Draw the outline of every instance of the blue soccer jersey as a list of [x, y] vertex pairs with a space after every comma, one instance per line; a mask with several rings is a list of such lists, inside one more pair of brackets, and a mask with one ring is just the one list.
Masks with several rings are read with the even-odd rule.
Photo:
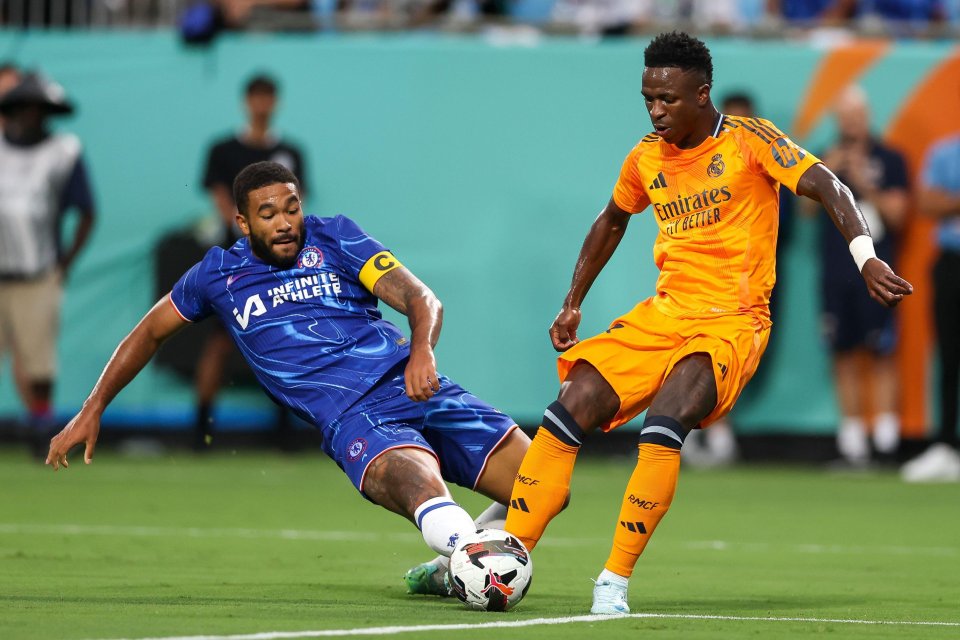
[[366, 394], [385, 373], [409, 355], [408, 339], [395, 325], [383, 319], [371, 290], [379, 277], [401, 265], [380, 243], [363, 232], [352, 220], [343, 216], [328, 218], [304, 217], [304, 244], [295, 267], [284, 269], [264, 263], [252, 253], [247, 237], [238, 240], [228, 251], [215, 246], [175, 284], [170, 296], [175, 310], [187, 321], [194, 322], [213, 314], [220, 318], [266, 391], [278, 401], [322, 429]]

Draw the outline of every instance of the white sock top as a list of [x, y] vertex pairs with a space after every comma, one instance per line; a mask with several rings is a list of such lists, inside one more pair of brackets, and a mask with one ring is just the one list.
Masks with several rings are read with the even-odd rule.
[[625, 587], [628, 585], [629, 578], [620, 575], [612, 572], [604, 568], [598, 576], [597, 582], [605, 581]]

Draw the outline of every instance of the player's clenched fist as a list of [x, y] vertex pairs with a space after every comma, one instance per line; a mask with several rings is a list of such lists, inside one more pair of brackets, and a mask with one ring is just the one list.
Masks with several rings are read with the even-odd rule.
[[438, 391], [440, 387], [435, 358], [432, 349], [426, 349], [411, 349], [410, 358], [405, 371], [405, 384], [407, 397], [415, 401], [427, 401]]
[[564, 306], [559, 313], [550, 329], [550, 335], [553, 346], [557, 351], [565, 351], [575, 345], [579, 340], [577, 336], [577, 329], [581, 320], [581, 310], [577, 307], [568, 307]]

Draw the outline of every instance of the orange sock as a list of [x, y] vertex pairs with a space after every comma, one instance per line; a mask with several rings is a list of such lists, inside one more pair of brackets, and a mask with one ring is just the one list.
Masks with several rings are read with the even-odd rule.
[[535, 547], [550, 520], [560, 512], [567, 501], [572, 473], [579, 447], [566, 444], [544, 428], [540, 427], [523, 460], [515, 480], [504, 529], [520, 538], [529, 551]]
[[674, 495], [678, 479], [680, 463], [680, 448], [643, 442], [639, 445], [638, 462], [627, 486], [614, 536], [612, 549], [604, 568], [624, 577], [630, 577], [635, 565], [654, 530], [669, 508]]

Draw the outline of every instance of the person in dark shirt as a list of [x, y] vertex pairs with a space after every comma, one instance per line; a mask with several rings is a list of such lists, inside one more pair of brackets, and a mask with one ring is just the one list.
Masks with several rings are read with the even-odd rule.
[[[897, 342], [893, 310], [877, 305], [861, 291], [860, 274], [849, 266], [848, 246], [832, 234], [829, 218], [823, 214], [819, 217], [821, 260], [822, 329], [832, 356], [841, 421], [837, 436], [837, 448], [845, 461], [855, 464], [867, 463], [871, 455], [868, 433], [872, 433], [873, 449], [882, 454], [891, 454], [898, 448], [900, 431], [896, 400], [898, 384], [893, 354]], [[849, 186], [872, 232], [877, 256], [889, 264], [895, 264], [897, 234], [905, 219], [908, 203], [908, 181], [904, 157], [897, 151], [884, 145], [871, 134], [869, 109], [865, 94], [859, 87], [851, 86], [842, 93], [836, 108], [838, 139], [823, 155], [824, 162]], [[867, 397], [873, 398], [872, 429], [869, 424], [866, 402]]]
[[[245, 86], [244, 101], [247, 114], [247, 126], [240, 132], [218, 140], [210, 147], [204, 172], [203, 182], [224, 225], [222, 248], [229, 248], [242, 236], [236, 223], [237, 210], [232, 191], [233, 181], [245, 166], [264, 161], [275, 162], [287, 168], [298, 178], [304, 198], [307, 191], [303, 154], [297, 145], [278, 136], [271, 126], [278, 101], [279, 91], [277, 82], [268, 75], [259, 74], [252, 77]], [[194, 382], [197, 401], [194, 449], [204, 450], [212, 444], [213, 404], [222, 384], [227, 361], [235, 348], [228, 335], [217, 321], [213, 320], [216, 324], [202, 348], [196, 369]], [[278, 418], [281, 446], [289, 445], [288, 417], [283, 414]]]

